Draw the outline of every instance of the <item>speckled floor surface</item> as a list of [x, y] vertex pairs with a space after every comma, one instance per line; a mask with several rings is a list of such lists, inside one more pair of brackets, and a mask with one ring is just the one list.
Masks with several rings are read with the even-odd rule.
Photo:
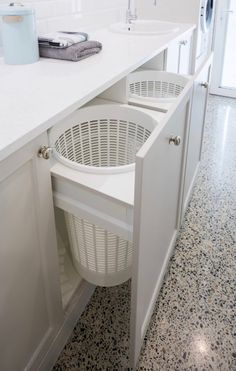
[[[236, 205], [236, 100], [217, 97], [211, 97], [208, 110], [205, 134], [203, 158], [197, 182], [176, 246], [175, 252], [171, 261], [144, 343], [137, 370], [154, 371], [205, 371], [209, 370], [220, 371], [236, 371]], [[129, 318], [130, 286], [128, 282], [122, 286], [109, 289], [98, 288], [52, 371], [77, 370], [108, 370], [113, 371], [128, 370]]]

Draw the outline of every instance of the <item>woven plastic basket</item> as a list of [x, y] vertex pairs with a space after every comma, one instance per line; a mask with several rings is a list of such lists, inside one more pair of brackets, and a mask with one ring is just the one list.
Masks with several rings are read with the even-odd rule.
[[139, 71], [129, 74], [129, 89], [130, 97], [144, 99], [142, 100], [147, 100], [163, 102], [167, 103], [172, 102], [178, 97], [183, 90], [189, 80], [188, 78], [180, 75], [163, 71], [158, 71], [147, 70], [143, 71]]
[[[54, 156], [62, 163], [79, 171], [84, 171], [96, 174], [112, 174], [119, 172], [134, 171], [136, 154], [148, 138], [156, 124], [150, 116], [139, 110], [120, 105], [99, 105], [85, 108], [76, 112], [59, 125], [53, 128], [50, 133], [50, 143], [54, 150]], [[131, 277], [132, 255], [133, 244], [110, 232], [86, 220], [65, 212], [66, 221], [70, 242], [74, 266], [82, 277], [91, 283], [102, 286], [113, 286], [126, 281]]]
[[59, 125], [52, 129], [50, 133], [50, 144], [54, 149], [54, 156], [60, 162], [79, 171], [88, 172], [96, 174], [109, 173], [109, 174], [129, 171], [134, 170], [135, 157], [137, 152], [148, 138], [155, 125], [150, 117], [146, 114], [137, 110], [131, 109], [129, 107], [120, 105], [98, 105], [85, 108], [77, 111]]

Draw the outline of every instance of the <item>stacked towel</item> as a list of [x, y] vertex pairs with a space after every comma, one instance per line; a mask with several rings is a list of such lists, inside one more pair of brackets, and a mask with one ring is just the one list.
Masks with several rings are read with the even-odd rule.
[[76, 62], [89, 57], [100, 52], [102, 49], [102, 45], [100, 42], [96, 41], [88, 41], [84, 42], [78, 43], [66, 48], [52, 48], [41, 46], [39, 48], [41, 58], [42, 57], [58, 59], [74, 61]]
[[41, 36], [39, 36], [38, 40], [39, 46], [51, 47], [56, 48], [65, 48], [77, 43], [83, 42], [88, 40], [88, 34], [83, 32], [77, 32], [63, 31], [59, 31], [57, 32], [51, 33]]
[[100, 52], [102, 49], [102, 44], [97, 41], [88, 41], [88, 35], [85, 33], [67, 32], [63, 32], [61, 31], [54, 34], [44, 36], [39, 38], [39, 48], [40, 56], [42, 57], [74, 61], [76, 62], [89, 57]]

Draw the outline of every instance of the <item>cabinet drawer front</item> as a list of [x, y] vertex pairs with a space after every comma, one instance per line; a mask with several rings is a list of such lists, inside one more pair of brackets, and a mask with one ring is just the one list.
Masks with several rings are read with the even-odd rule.
[[186, 145], [186, 138], [188, 131], [189, 117], [192, 89], [191, 84], [184, 95], [180, 100], [160, 131], [154, 132], [147, 143], [144, 151], [137, 156], [136, 169], [135, 192], [134, 223], [134, 256], [132, 288], [131, 340], [131, 357], [132, 367], [136, 364], [141, 347], [153, 310], [155, 303], [175, 241], [179, 224], [183, 185], [182, 178]]
[[180, 42], [180, 47], [179, 66], [179, 73], [184, 75], [188, 75], [190, 72], [191, 63], [192, 51], [192, 34], [187, 34]]
[[186, 168], [185, 174], [185, 178], [183, 206], [183, 218], [187, 207], [192, 191], [199, 166], [201, 158], [202, 143], [203, 139], [205, 119], [207, 103], [208, 93], [208, 86], [210, 82], [211, 62], [211, 57], [202, 68], [194, 77], [194, 84], [192, 104], [191, 111], [191, 115], [189, 129], [189, 133], [188, 146]]
[[6, 371], [16, 371], [26, 369], [37, 369], [55, 334], [61, 314], [60, 310], [61, 306], [57, 272], [58, 268], [56, 253], [56, 242], [49, 165], [46, 161], [37, 158], [37, 152], [40, 145], [47, 142], [47, 136], [44, 134], [2, 162], [0, 166], [1, 177], [0, 182], [0, 308], [0, 369]]

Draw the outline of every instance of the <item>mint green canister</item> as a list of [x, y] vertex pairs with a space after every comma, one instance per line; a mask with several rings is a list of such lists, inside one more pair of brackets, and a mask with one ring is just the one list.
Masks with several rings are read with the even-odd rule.
[[36, 26], [35, 13], [33, 8], [26, 7], [19, 3], [12, 3], [8, 6], [0, 7], [0, 14], [2, 26], [2, 33], [3, 51], [5, 63], [14, 65], [29, 64], [38, 61], [39, 57], [38, 41], [37, 37]]

